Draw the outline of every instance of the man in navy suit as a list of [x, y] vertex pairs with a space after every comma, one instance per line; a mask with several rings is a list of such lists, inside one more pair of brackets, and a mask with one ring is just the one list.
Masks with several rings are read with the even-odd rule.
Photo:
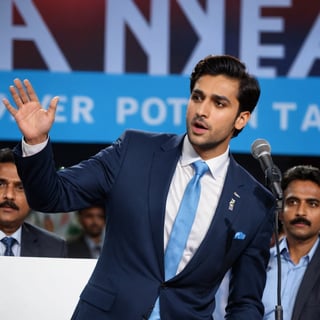
[[[283, 224], [285, 237], [284, 235], [279, 245], [281, 266], [281, 282], [282, 286], [281, 291], [283, 315], [283, 319], [298, 320], [320, 319], [320, 247], [319, 243], [320, 221], [320, 169], [315, 167], [304, 165], [299, 165], [289, 169], [284, 173], [282, 181], [283, 195], [283, 209], [280, 215], [280, 219]], [[272, 247], [270, 259], [267, 270], [267, 280], [265, 290], [263, 296], [263, 302], [265, 306], [265, 320], [274, 320], [274, 310], [277, 303], [277, 285], [278, 269], [276, 256], [278, 251]]]
[[[17, 108], [13, 107], [6, 98], [2, 101], [15, 119], [24, 137], [15, 150], [17, 165], [31, 204], [40, 211], [71, 211], [104, 200], [107, 208], [108, 221], [103, 249], [94, 271], [82, 293], [72, 319], [82, 320], [93, 319], [97, 320], [108, 319], [122, 320], [149, 319], [157, 300], [160, 306], [160, 315], [151, 319], [174, 320], [211, 319], [215, 304], [215, 293], [226, 271], [230, 269], [230, 292], [226, 319], [241, 320], [261, 320], [264, 310], [261, 301], [266, 275], [265, 269], [269, 256], [269, 245], [272, 233], [275, 200], [271, 193], [259, 183], [234, 160], [229, 150], [229, 143], [246, 125], [259, 99], [260, 89], [257, 80], [247, 72], [244, 64], [234, 57], [224, 55], [220, 56], [209, 56], [199, 61], [192, 73], [190, 85], [191, 92], [186, 115], [187, 134], [180, 135], [151, 133], [129, 130], [110, 146], [89, 159], [56, 173], [49, 137], [49, 131], [53, 123], [59, 97], [53, 98], [47, 111], [42, 108], [30, 82], [16, 79], [10, 89]], [[164, 268], [164, 253], [185, 187], [193, 174], [192, 163], [198, 160], [205, 161], [210, 169], [201, 179], [202, 190], [197, 213], [176, 275], [165, 281]]]
[[17, 256], [42, 257], [67, 257], [67, 249], [65, 241], [54, 234], [25, 222], [25, 220], [30, 211], [22, 183], [18, 175], [12, 150], [8, 148], [4, 148], [0, 150], [0, 255], [5, 255], [6, 251], [6, 246], [2, 241], [9, 237], [14, 239], [12, 249], [11, 247], [12, 255]]

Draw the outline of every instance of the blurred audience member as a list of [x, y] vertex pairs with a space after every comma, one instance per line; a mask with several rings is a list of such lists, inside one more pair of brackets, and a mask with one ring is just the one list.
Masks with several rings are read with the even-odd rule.
[[78, 211], [78, 216], [79, 222], [81, 226], [83, 231], [81, 235], [75, 238], [68, 241], [68, 257], [73, 258], [98, 258], [103, 244], [106, 221], [105, 209], [101, 206], [93, 206]]
[[0, 255], [17, 256], [52, 257], [67, 257], [67, 249], [65, 241], [59, 237], [42, 229], [25, 222], [25, 220], [30, 211], [22, 183], [18, 175], [13, 155], [12, 150], [8, 148], [0, 149]]

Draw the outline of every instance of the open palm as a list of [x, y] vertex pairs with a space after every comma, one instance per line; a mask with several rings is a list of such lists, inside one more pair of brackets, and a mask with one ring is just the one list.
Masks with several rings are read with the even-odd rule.
[[14, 79], [14, 85], [9, 87], [10, 92], [17, 108], [13, 107], [7, 99], [3, 99], [3, 103], [7, 109], [14, 118], [27, 143], [33, 144], [40, 143], [46, 140], [49, 132], [53, 124], [58, 101], [58, 97], [53, 97], [47, 110], [42, 107], [36, 94], [29, 80], [24, 80], [23, 82], [19, 79]]

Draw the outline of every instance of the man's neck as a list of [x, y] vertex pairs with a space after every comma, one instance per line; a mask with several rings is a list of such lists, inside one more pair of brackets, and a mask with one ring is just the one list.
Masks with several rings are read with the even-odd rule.
[[290, 257], [292, 261], [296, 264], [298, 264], [301, 258], [308, 254], [317, 240], [318, 239], [317, 237], [305, 240], [294, 239], [290, 238], [287, 237], [287, 241]]

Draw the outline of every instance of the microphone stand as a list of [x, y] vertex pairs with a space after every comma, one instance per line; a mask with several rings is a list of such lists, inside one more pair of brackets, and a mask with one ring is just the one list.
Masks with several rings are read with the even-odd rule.
[[279, 245], [279, 235], [278, 230], [279, 230], [278, 226], [279, 222], [279, 213], [281, 210], [282, 205], [281, 204], [281, 200], [277, 199], [277, 203], [275, 215], [275, 231], [274, 229], [275, 236], [275, 240], [277, 263], [277, 304], [275, 307], [275, 320], [282, 320], [283, 318], [283, 309], [281, 303], [281, 259]]
[[283, 309], [281, 303], [281, 259], [279, 245], [279, 232], [278, 234], [279, 214], [282, 209], [282, 202], [283, 196], [281, 186], [281, 173], [278, 167], [274, 166], [266, 169], [265, 172], [266, 185], [270, 188], [274, 195], [276, 199], [275, 220], [275, 225], [274, 230], [277, 262], [277, 304], [275, 307], [275, 320], [283, 320]]

